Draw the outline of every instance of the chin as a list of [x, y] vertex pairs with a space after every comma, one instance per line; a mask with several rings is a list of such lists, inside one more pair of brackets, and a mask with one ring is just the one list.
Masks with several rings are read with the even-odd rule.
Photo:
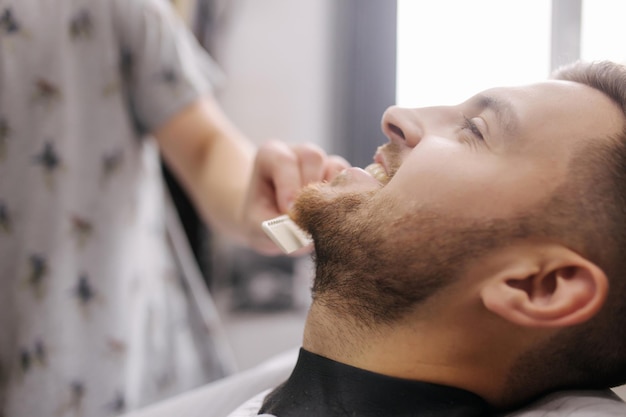
[[321, 234], [325, 236], [325, 231], [331, 230], [339, 224], [344, 222], [356, 212], [379, 189], [352, 181], [349, 177], [339, 180], [339, 185], [332, 183], [313, 184], [306, 187], [301, 191], [290, 214], [294, 221], [304, 230], [311, 234], [314, 239]]

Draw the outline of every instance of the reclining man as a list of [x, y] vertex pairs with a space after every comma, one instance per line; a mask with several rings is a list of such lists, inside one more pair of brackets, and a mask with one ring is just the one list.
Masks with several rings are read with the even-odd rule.
[[[490, 89], [457, 106], [416, 109], [391, 108], [383, 115], [382, 128], [391, 141], [377, 150], [374, 163], [365, 171], [350, 167], [332, 182], [306, 188], [297, 201], [291, 216], [314, 238], [316, 267], [312, 302], [296, 367], [284, 384], [258, 395], [230, 414], [243, 400], [289, 376], [291, 358], [219, 382], [190, 395], [132, 415], [136, 417], [186, 416], [241, 417], [266, 413], [278, 417], [312, 417], [483, 416], [504, 412], [510, 417], [569, 416], [626, 416], [626, 404], [595, 392], [565, 391], [602, 389], [626, 383], [626, 227], [626, 67], [604, 61], [593, 64], [579, 63], [555, 73], [554, 80], [528, 86]], [[560, 392], [518, 409], [534, 399], [554, 391]]]
[[297, 200], [291, 217], [314, 237], [316, 274], [312, 290], [313, 299], [296, 368], [287, 381], [268, 394], [257, 398], [260, 408], [250, 403], [234, 415], [267, 414], [280, 417], [387, 416], [482, 416], [519, 407], [545, 393], [566, 389], [600, 389], [626, 383], [626, 166], [626, 67], [608, 62], [589, 64], [580, 63], [558, 71], [552, 80], [524, 87], [489, 89], [456, 106], [415, 109], [389, 108], [383, 116], [382, 127], [390, 142], [377, 150], [373, 165], [364, 170], [349, 167], [335, 181], [306, 188]]

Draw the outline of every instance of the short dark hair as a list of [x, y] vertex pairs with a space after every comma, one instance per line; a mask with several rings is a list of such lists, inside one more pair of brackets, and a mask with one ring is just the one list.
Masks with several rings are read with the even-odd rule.
[[[593, 229], [601, 233], [594, 233], [601, 238], [593, 243], [595, 248], [588, 248], [589, 253], [584, 253], [601, 266], [611, 281], [620, 280], [626, 271], [626, 232], [626, 159], [626, 66], [609, 61], [588, 62], [578, 61], [558, 69], [552, 75], [552, 79], [576, 82], [593, 88], [603, 93], [614, 101], [621, 109], [624, 117], [621, 131], [611, 138], [591, 138], [585, 146], [578, 151], [570, 167], [570, 181], [579, 191], [579, 203], [583, 205], [578, 221], [593, 225]], [[590, 240], [590, 231], [581, 237], [585, 240]]]
[[[532, 390], [531, 395], [537, 395], [550, 390], [570, 388], [607, 388], [626, 383], [626, 66], [609, 61], [593, 62], [579, 61], [554, 71], [552, 79], [576, 82], [596, 89], [612, 99], [622, 110], [624, 116], [622, 130], [610, 138], [592, 138], [577, 152], [571, 163], [569, 178], [553, 200], [546, 215], [559, 224], [560, 233], [577, 250], [600, 267], [606, 274], [609, 281], [609, 292], [606, 302], [597, 315], [585, 323], [561, 330], [553, 339], [538, 349], [524, 355], [513, 368], [510, 380], [511, 400], [522, 391]], [[564, 214], [560, 220], [554, 218], [558, 214]]]

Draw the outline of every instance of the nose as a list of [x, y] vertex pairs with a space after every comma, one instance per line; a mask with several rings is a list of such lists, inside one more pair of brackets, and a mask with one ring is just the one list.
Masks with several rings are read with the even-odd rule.
[[412, 148], [416, 146], [420, 141], [423, 135], [423, 130], [417, 117], [415, 109], [409, 109], [396, 106], [391, 106], [383, 113], [381, 124], [381, 128], [384, 134], [393, 142], [399, 144], [403, 144]]

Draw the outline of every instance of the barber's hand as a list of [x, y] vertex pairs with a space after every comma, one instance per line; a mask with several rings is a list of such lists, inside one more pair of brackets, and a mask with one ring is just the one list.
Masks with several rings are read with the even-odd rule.
[[278, 141], [268, 141], [258, 148], [255, 160], [254, 169], [243, 210], [243, 223], [247, 229], [248, 243], [253, 249], [268, 255], [275, 255], [283, 253], [267, 236], [262, 230], [261, 226], [262, 222], [288, 212], [299, 190], [304, 186], [310, 183], [330, 180], [344, 169], [350, 166], [346, 160], [338, 156], [328, 155], [318, 146], [311, 144], [289, 144]]

